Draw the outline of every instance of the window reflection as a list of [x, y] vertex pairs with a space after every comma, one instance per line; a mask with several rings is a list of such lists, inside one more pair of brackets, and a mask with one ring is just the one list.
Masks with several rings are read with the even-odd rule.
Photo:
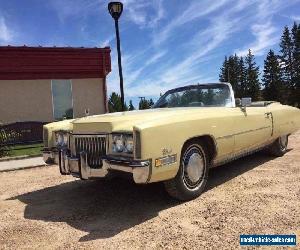
[[52, 91], [53, 105], [54, 119], [56, 120], [69, 119], [73, 118], [72, 91], [72, 85], [71, 80], [52, 80]]
[[211, 107], [226, 106], [231, 107], [231, 99], [230, 90], [228, 86], [223, 84], [213, 84], [209, 85], [193, 85], [174, 89], [166, 92], [157, 102], [153, 108], [176, 107]]

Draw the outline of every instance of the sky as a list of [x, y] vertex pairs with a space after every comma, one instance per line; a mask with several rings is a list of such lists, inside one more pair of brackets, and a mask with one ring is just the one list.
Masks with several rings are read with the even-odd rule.
[[[172, 88], [189, 84], [205, 82], [217, 82], [220, 68], [225, 56], [236, 53], [241, 56], [247, 54], [248, 48], [252, 50], [261, 69], [266, 55], [269, 49], [279, 50], [278, 46], [284, 25], [291, 27], [294, 21], [300, 23], [300, 0], [163, 0], [123, 0], [124, 10], [119, 22], [121, 39], [122, 61], [125, 87], [124, 89], [126, 101], [133, 100], [135, 106], [141, 96], [156, 99], [165, 91]], [[49, 0], [45, 1], [35, 0], [0, 0], [0, 45], [57, 46], [90, 47], [111, 47], [112, 70], [107, 79], [109, 94], [113, 91], [119, 92], [119, 82], [114, 23], [106, 8], [109, 1], [99, 0]]]

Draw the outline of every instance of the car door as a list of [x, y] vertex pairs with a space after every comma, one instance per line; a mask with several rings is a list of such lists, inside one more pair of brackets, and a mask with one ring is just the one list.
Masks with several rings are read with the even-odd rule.
[[263, 107], [251, 107], [241, 108], [239, 107], [235, 108], [236, 112], [235, 117], [235, 128], [234, 138], [235, 136], [234, 150], [235, 154], [243, 153], [245, 151], [252, 150], [261, 146], [267, 142], [270, 138], [272, 134], [272, 114], [268, 111], [266, 107], [262, 106]]

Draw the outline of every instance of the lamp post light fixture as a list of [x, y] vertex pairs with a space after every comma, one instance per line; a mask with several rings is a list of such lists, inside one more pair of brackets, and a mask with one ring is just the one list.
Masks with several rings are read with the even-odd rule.
[[123, 4], [120, 2], [110, 2], [108, 5], [108, 10], [115, 22], [116, 38], [117, 42], [118, 62], [119, 73], [120, 83], [121, 100], [122, 106], [122, 111], [125, 111], [124, 97], [123, 80], [122, 66], [121, 59], [120, 39], [119, 30], [118, 20], [120, 17], [122, 13], [123, 9]]

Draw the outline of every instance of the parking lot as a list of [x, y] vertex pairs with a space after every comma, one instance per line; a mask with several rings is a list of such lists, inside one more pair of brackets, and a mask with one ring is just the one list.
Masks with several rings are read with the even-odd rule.
[[289, 152], [282, 158], [273, 158], [262, 153], [258, 153], [224, 166], [211, 170], [207, 189], [198, 199], [188, 202], [180, 203], [169, 198], [160, 183], [143, 186], [138, 186], [127, 180], [119, 179], [108, 181], [81, 181], [68, 176], [61, 176], [57, 167], [52, 166], [0, 173], [0, 249], [21, 248], [52, 249], [79, 248], [97, 249], [104, 248], [114, 249], [119, 248], [127, 249], [138, 248], [175, 248], [198, 249], [202, 247], [218, 249], [239, 247], [239, 234], [297, 234], [298, 243], [300, 238], [300, 132], [290, 137]]

